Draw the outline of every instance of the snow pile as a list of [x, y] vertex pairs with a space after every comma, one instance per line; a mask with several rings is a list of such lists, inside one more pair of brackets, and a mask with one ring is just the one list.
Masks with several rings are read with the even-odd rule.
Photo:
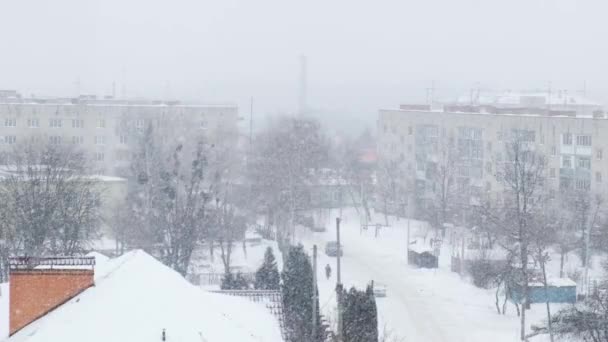
[[144, 252], [138, 250], [126, 254], [118, 258], [98, 263], [95, 276], [95, 287], [89, 289], [40, 319], [27, 326], [7, 340], [10, 341], [44, 342], [49, 341], [79, 342], [84, 341], [94, 342], [121, 341], [137, 342], [160, 341], [164, 328], [167, 341], [199, 342], [242, 341], [282, 341], [277, 321], [264, 306], [239, 298], [204, 292], [188, 283], [183, 277]]
[[0, 340], [4, 339], [8, 336], [9, 326], [8, 318], [9, 308], [9, 283], [1, 283], [0, 286]]

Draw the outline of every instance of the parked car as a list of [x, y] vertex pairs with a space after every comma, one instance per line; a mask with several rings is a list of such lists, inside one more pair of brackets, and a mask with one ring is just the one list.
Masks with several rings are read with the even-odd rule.
[[295, 223], [306, 227], [312, 228], [314, 225], [314, 221], [313, 217], [300, 214], [297, 214], [295, 218]]
[[375, 297], [386, 297], [387, 293], [387, 289], [385, 284], [381, 283], [374, 282], [373, 292]]
[[[329, 243], [328, 241], [325, 247], [325, 251], [326, 255], [331, 256], [338, 256], [338, 245], [336, 241], [330, 241]], [[339, 250], [340, 254], [340, 256], [343, 256], [343, 246], [340, 246]]]
[[325, 226], [317, 225], [316, 225], [311, 228], [311, 230], [314, 232], [325, 232], [326, 230]]

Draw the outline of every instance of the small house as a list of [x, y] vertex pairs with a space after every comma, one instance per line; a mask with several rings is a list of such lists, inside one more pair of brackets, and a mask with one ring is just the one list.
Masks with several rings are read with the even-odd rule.
[[408, 254], [408, 264], [416, 266], [420, 268], [438, 268], [438, 259], [430, 245], [425, 244], [424, 240], [418, 239], [410, 243]]
[[[547, 280], [547, 289], [542, 282], [531, 282], [528, 286], [528, 301], [531, 303], [544, 303], [548, 301], [551, 303], [576, 303], [576, 282], [568, 278], [553, 278]], [[521, 303], [523, 290], [521, 286], [517, 286], [511, 290], [510, 297], [512, 302]]]

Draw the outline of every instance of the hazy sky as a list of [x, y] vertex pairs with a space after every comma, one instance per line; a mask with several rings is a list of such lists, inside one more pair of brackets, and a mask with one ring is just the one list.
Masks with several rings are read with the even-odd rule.
[[495, 89], [546, 88], [550, 80], [555, 88], [582, 89], [585, 81], [590, 94], [602, 101], [608, 100], [608, 0], [407, 0], [394, 1], [320, 0], [166, 0], [20, 0], [0, 2], [0, 88], [9, 88], [42, 95], [75, 95], [79, 79], [81, 92], [110, 94], [114, 80], [119, 95], [125, 83], [128, 96], [169, 97], [211, 102], [234, 101], [245, 107], [250, 96], [255, 96], [257, 111], [271, 112], [294, 111], [297, 103], [298, 55], [308, 56], [309, 102], [311, 107], [375, 117], [377, 107], [396, 107], [399, 102], [424, 98], [432, 79], [437, 81], [437, 95], [451, 96], [466, 92], [478, 82], [482, 87]]

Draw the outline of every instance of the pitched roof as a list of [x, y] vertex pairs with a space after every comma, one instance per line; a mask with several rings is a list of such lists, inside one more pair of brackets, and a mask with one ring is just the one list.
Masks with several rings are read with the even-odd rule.
[[75, 342], [85, 341], [94, 342], [121, 341], [138, 342], [161, 341], [162, 330], [166, 330], [167, 341], [199, 342], [244, 341], [281, 341], [281, 334], [275, 318], [263, 306], [244, 299], [205, 292], [187, 282], [184, 278], [143, 251], [138, 250], [126, 254], [118, 258], [105, 261], [98, 258], [95, 273], [95, 285], [48, 314], [27, 326], [8, 339], [7, 342], [41, 342], [52, 341]]

